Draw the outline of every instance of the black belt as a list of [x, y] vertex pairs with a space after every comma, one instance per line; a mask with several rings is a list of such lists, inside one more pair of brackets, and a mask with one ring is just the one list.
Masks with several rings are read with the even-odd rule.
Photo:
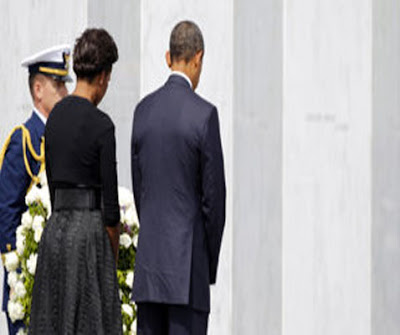
[[87, 209], [92, 210], [101, 208], [101, 191], [97, 189], [89, 188], [56, 188], [55, 191], [54, 206], [54, 210], [69, 209]]

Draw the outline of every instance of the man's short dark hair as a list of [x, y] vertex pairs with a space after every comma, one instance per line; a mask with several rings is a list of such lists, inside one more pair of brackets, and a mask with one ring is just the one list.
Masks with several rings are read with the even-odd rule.
[[204, 46], [203, 37], [201, 32], [199, 28], [194, 22], [188, 21], [182, 21], [177, 24], [173, 29], [171, 33], [170, 40], [170, 54], [172, 62], [184, 60], [187, 64], [199, 51], [204, 51]]
[[118, 49], [111, 35], [104, 29], [90, 28], [92, 29], [86, 29], [82, 35], [77, 39], [74, 47], [73, 58], [73, 69], [78, 79], [85, 79], [90, 82], [99, 74], [104, 71], [110, 72], [113, 64], [118, 60]]

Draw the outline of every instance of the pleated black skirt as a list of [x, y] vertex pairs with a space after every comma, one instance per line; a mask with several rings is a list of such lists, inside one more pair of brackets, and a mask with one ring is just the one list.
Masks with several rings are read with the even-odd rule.
[[29, 334], [35, 335], [50, 334], [64, 335], [71, 334], [122, 334], [121, 307], [120, 303], [115, 261], [112, 251], [110, 241], [105, 229], [100, 210], [91, 208], [73, 208], [67, 204], [66, 208], [56, 209], [52, 214], [44, 230], [39, 247], [38, 259], [34, 283]]

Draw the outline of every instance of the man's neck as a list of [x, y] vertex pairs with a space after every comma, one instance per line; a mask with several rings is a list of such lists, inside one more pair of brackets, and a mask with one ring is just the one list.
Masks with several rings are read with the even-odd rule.
[[193, 88], [193, 86], [192, 81], [188, 75], [184, 71], [172, 68], [171, 67], [172, 73], [171, 71], [171, 75], [175, 74], [176, 75], [182, 76], [183, 78], [187, 80], [192, 90]]
[[49, 116], [45, 115], [45, 114], [41, 109], [36, 106], [34, 106], [33, 109], [34, 113], [38, 116], [43, 123], [46, 124], [47, 120], [47, 117]]

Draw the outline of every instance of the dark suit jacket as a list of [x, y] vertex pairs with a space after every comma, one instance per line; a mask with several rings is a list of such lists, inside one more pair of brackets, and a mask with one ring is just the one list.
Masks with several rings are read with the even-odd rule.
[[[17, 130], [12, 136], [10, 143], [6, 152], [2, 167], [0, 171], [0, 252], [7, 252], [7, 244], [10, 244], [12, 249], [15, 249], [16, 237], [16, 229], [20, 223], [22, 214], [27, 208], [25, 202], [25, 198], [27, 190], [31, 182], [31, 179], [26, 170], [23, 157], [22, 144], [22, 135], [21, 130]], [[32, 144], [36, 152], [40, 154], [40, 148], [41, 138], [44, 134], [45, 126], [38, 116], [32, 112], [32, 116], [26, 121], [25, 126], [29, 131], [31, 136]], [[37, 174], [41, 165], [36, 162], [27, 149], [27, 157], [33, 174]], [[4, 287], [3, 306], [4, 311], [6, 307], [5, 305], [8, 300], [8, 287]]]
[[165, 85], [142, 100], [135, 109], [132, 136], [132, 174], [134, 194], [140, 222], [140, 229], [133, 290], [133, 299], [137, 302], [156, 302], [174, 304], [184, 304], [203, 311], [210, 311], [209, 285], [215, 283], [220, 249], [225, 219], [225, 179], [217, 109], [192, 91], [188, 82], [181, 76], [171, 75]]

